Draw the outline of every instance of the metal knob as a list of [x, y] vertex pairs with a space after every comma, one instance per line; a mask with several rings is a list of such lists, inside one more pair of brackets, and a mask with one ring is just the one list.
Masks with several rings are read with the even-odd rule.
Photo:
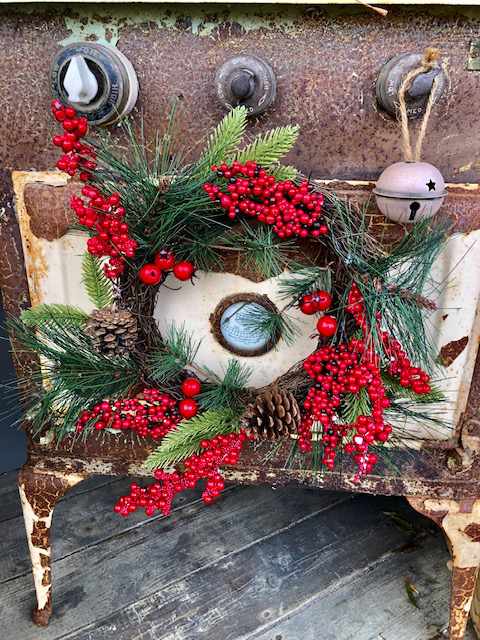
[[[400, 54], [389, 60], [381, 69], [376, 82], [376, 96], [380, 107], [392, 116], [397, 116], [398, 94], [404, 78], [410, 71], [418, 67], [422, 59], [422, 54]], [[430, 71], [421, 74], [415, 78], [406, 93], [407, 113], [410, 118], [416, 118], [423, 114], [430, 95], [435, 78], [437, 78], [434, 100], [437, 101], [445, 89], [446, 83], [446, 77], [441, 68], [435, 68]]]
[[91, 124], [100, 125], [112, 124], [130, 112], [135, 105], [138, 95], [138, 81], [134, 68], [126, 57], [114, 47], [87, 42], [70, 44], [58, 52], [53, 61], [51, 81], [53, 95], [66, 104], [71, 104], [81, 115], [86, 117]]
[[276, 78], [270, 65], [265, 61], [257, 56], [240, 55], [226, 61], [217, 72], [215, 81], [218, 97], [225, 107], [230, 108], [243, 104], [248, 110], [250, 115], [256, 115], [266, 110], [274, 101], [276, 94]]

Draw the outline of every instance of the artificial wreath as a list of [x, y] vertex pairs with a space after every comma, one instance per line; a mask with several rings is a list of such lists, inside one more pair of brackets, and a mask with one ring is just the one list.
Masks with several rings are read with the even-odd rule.
[[[198, 160], [186, 164], [174, 144], [175, 119], [172, 113], [165, 131], [151, 146], [128, 120], [124, 125], [128, 146], [116, 146], [109, 136], [87, 139], [88, 123], [71, 108], [54, 100], [51, 111], [64, 130], [52, 140], [63, 152], [56, 166], [84, 183], [71, 201], [78, 227], [88, 235], [83, 262], [83, 284], [96, 309], [90, 314], [74, 306], [41, 304], [28, 310], [10, 324], [20, 343], [40, 356], [37, 392], [27, 412], [33, 433], [52, 432], [56, 438], [89, 438], [94, 432], [129, 433], [156, 445], [145, 464], [155, 478], [147, 488], [132, 483], [130, 494], [120, 498], [114, 509], [124, 516], [141, 507], [151, 516], [157, 510], [168, 515], [175, 494], [204, 480], [203, 501], [212, 502], [223, 489], [222, 467], [237, 464], [243, 449], [261, 440], [291, 442], [293, 455], [304, 456], [304, 469], [320, 464], [328, 470], [349, 459], [358, 480], [373, 470], [383, 445], [397, 436], [397, 424], [407, 418], [436, 422], [429, 407], [444, 399], [431, 380], [434, 364], [424, 319], [436, 304], [422, 294], [432, 264], [448, 236], [448, 221], [422, 220], [387, 244], [370, 232], [367, 213], [301, 176], [294, 167], [282, 165], [279, 160], [293, 147], [299, 131], [297, 126], [279, 127], [242, 146], [247, 124], [247, 111], [242, 106], [232, 110], [212, 132]], [[294, 344], [297, 336], [293, 308], [315, 318], [316, 330], [311, 337], [311, 354], [264, 388], [249, 387], [250, 369], [239, 358], [231, 357], [222, 377], [197, 359], [200, 337], [190, 334], [184, 325], [172, 323], [161, 336], [153, 311], [164, 287], [179, 288], [202, 272], [225, 270], [232, 253], [242, 265], [264, 278], [279, 277], [283, 306], [252, 303], [244, 322], [249, 332], [274, 350], [282, 342]], [[245, 313], [245, 303], [238, 303], [235, 313]]]

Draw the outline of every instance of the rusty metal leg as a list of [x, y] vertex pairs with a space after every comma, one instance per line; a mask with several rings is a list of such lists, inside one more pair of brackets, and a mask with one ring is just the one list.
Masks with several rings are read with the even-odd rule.
[[452, 586], [450, 606], [449, 640], [463, 640], [472, 603], [480, 561], [480, 499], [466, 499], [461, 501], [449, 500], [437, 500], [426, 498], [407, 498], [414, 509], [435, 521], [443, 530], [446, 535], [452, 556]]
[[477, 575], [477, 579], [476, 586], [473, 599], [470, 613], [473, 624], [477, 637], [480, 638], [480, 575]]
[[52, 613], [51, 584], [51, 555], [50, 532], [53, 510], [57, 501], [71, 488], [86, 477], [80, 474], [64, 474], [37, 470], [27, 464], [22, 469], [19, 474], [18, 483], [32, 565], [37, 601], [37, 605], [32, 614], [33, 620], [37, 625], [46, 626]]

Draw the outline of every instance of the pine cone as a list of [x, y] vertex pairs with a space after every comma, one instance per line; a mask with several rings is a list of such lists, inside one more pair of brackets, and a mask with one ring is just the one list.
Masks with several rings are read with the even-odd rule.
[[288, 437], [292, 434], [297, 432], [301, 419], [300, 410], [297, 401], [291, 392], [274, 387], [257, 396], [254, 403], [249, 405], [242, 419], [242, 425], [248, 435], [254, 434], [256, 440], [276, 440]]
[[117, 311], [110, 308], [93, 310], [86, 324], [85, 332], [92, 338], [93, 345], [98, 352], [106, 355], [119, 356], [124, 356], [131, 352], [134, 348], [137, 341], [138, 335], [137, 319], [132, 313], [126, 310], [121, 310]]

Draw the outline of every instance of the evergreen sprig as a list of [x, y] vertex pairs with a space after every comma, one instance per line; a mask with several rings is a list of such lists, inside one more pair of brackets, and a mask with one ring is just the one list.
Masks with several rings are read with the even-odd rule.
[[248, 113], [246, 107], [240, 106], [231, 110], [216, 127], [210, 136], [205, 150], [196, 164], [195, 173], [202, 178], [207, 178], [210, 172], [211, 165], [218, 164], [230, 161], [242, 139], [246, 131]]
[[275, 277], [282, 273], [288, 264], [295, 249], [293, 240], [279, 240], [270, 227], [263, 225], [252, 225], [242, 221], [240, 231], [233, 231], [225, 236], [223, 244], [227, 247], [233, 247], [242, 252], [242, 260], [245, 267], [265, 279]]
[[245, 365], [240, 363], [238, 359], [231, 358], [228, 362], [223, 378], [220, 378], [208, 369], [205, 370], [209, 376], [210, 382], [204, 383], [202, 393], [198, 396], [198, 400], [201, 406], [204, 410], [220, 410], [227, 407], [232, 411], [240, 411], [245, 404], [245, 399], [248, 394], [247, 385], [252, 373], [251, 368]]
[[38, 387], [44, 386], [46, 393], [31, 398], [30, 414], [35, 431], [39, 430], [52, 421], [56, 432], [59, 438], [71, 429], [80, 410], [106, 398], [114, 398], [127, 393], [137, 384], [141, 376], [139, 363], [130, 356], [115, 357], [102, 354], [95, 350], [89, 337], [85, 335], [83, 327], [72, 323], [65, 323], [63, 319], [51, 316], [49, 320], [39, 325], [30, 326], [18, 319], [10, 318], [7, 325], [20, 344], [28, 351], [32, 351], [41, 356], [41, 370], [32, 376]]
[[289, 300], [294, 304], [303, 296], [316, 290], [322, 290], [331, 291], [332, 287], [332, 275], [330, 267], [322, 267], [311, 265], [305, 265], [289, 263], [289, 272], [280, 279], [278, 286], [279, 293], [282, 299]]
[[88, 296], [93, 305], [98, 309], [113, 305], [113, 289], [111, 280], [106, 277], [103, 271], [102, 266], [98, 258], [87, 251], [84, 254], [82, 264], [82, 281]]
[[371, 405], [368, 394], [365, 388], [361, 388], [358, 393], [349, 393], [344, 396], [341, 404], [339, 413], [344, 424], [351, 424], [355, 423], [358, 417], [362, 415], [369, 415], [371, 412]]
[[83, 326], [88, 318], [88, 314], [78, 307], [64, 304], [38, 304], [36, 306], [23, 311], [21, 315], [21, 320], [27, 327], [36, 327], [52, 321], [59, 323], [71, 324], [79, 326]]
[[222, 410], [207, 410], [190, 419], [180, 422], [177, 427], [167, 434], [158, 448], [145, 461], [144, 466], [150, 470], [169, 468], [191, 456], [200, 452], [200, 444], [202, 440], [211, 439], [216, 436], [232, 433], [238, 429], [238, 420], [239, 414], [228, 409]]
[[248, 161], [253, 161], [264, 167], [269, 167], [277, 162], [292, 149], [298, 137], [299, 131], [299, 126], [289, 126], [279, 127], [258, 136], [246, 147], [235, 154], [235, 159], [242, 164]]
[[163, 343], [149, 356], [148, 363], [149, 376], [157, 383], [164, 383], [175, 377], [184, 369], [193, 364], [200, 345], [200, 341], [195, 341], [193, 337], [187, 330], [184, 325], [178, 326], [172, 323], [167, 329], [163, 338]]
[[405, 400], [409, 400], [417, 404], [434, 404], [446, 402], [446, 397], [443, 391], [434, 385], [432, 383], [430, 392], [425, 394], [416, 394], [412, 389], [403, 387], [398, 380], [386, 372], [382, 372], [382, 379], [387, 391], [388, 396], [392, 399], [399, 398]]
[[272, 344], [276, 344], [280, 339], [284, 340], [286, 344], [290, 345], [294, 343], [295, 339], [298, 335], [299, 329], [294, 320], [284, 311], [271, 308], [267, 308], [261, 305], [258, 305], [250, 309], [248, 314], [244, 319], [245, 326], [250, 330], [253, 335], [266, 340]]

